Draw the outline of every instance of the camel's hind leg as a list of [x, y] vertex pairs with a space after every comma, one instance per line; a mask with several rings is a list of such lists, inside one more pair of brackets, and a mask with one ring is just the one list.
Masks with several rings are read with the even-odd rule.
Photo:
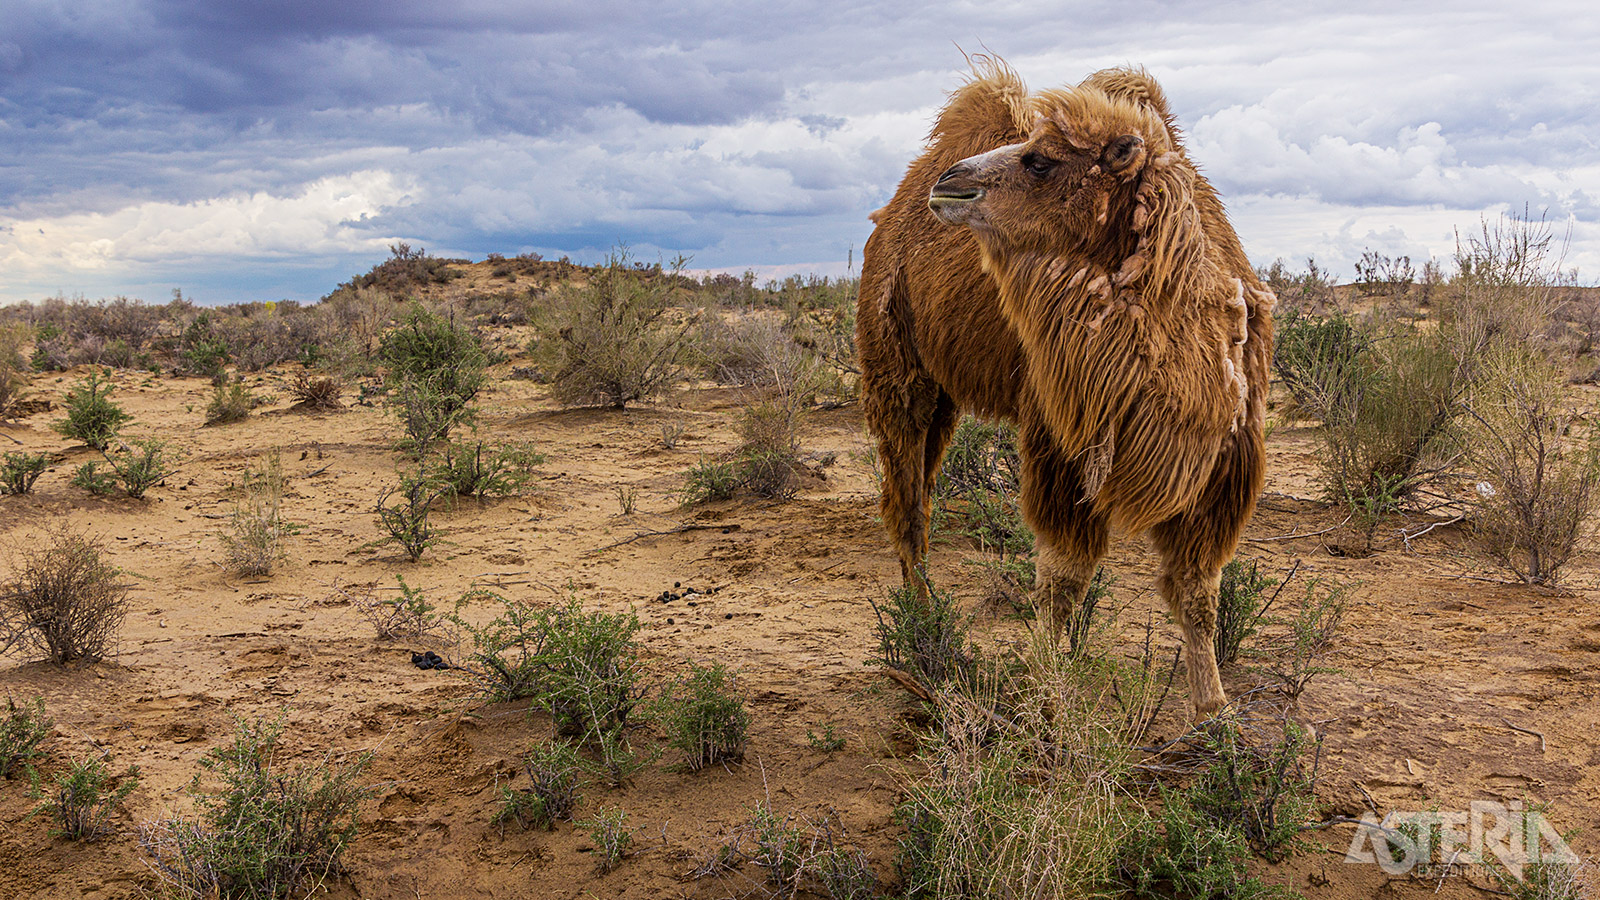
[[1092, 503], [1082, 501], [1081, 467], [1059, 452], [1053, 439], [1041, 425], [1018, 425], [1022, 467], [1022, 508], [1036, 539], [1036, 587], [1033, 599], [1035, 610], [1043, 618], [1053, 644], [1058, 644], [1062, 634], [1081, 603], [1109, 543], [1109, 524], [1105, 517], [1095, 511]]
[[1151, 528], [1151, 537], [1163, 560], [1158, 586], [1184, 633], [1184, 654], [1189, 688], [1197, 722], [1211, 718], [1227, 702], [1215, 654], [1218, 595], [1221, 571], [1234, 554], [1243, 528], [1253, 511], [1255, 495], [1260, 485], [1260, 440], [1244, 434], [1225, 449], [1203, 494], [1192, 510]]
[[935, 482], [944, 451], [959, 418], [959, 409], [949, 395], [935, 385], [929, 384], [911, 395], [911, 402], [883, 410], [873, 429], [879, 433], [879, 457], [883, 469], [882, 518], [899, 555], [903, 582], [916, 585], [919, 595], [925, 595], [926, 585], [917, 572], [928, 552], [928, 532]]

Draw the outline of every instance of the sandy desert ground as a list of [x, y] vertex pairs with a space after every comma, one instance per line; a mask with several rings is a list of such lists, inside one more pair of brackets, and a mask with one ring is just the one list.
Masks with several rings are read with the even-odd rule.
[[[112, 834], [84, 845], [52, 837], [19, 781], [0, 782], [0, 896], [107, 899], [142, 896], [155, 885], [137, 849], [137, 824], [187, 808], [184, 791], [205, 752], [231, 734], [235, 716], [286, 716], [286, 748], [296, 760], [372, 749], [378, 789], [333, 898], [742, 897], [759, 887], [759, 869], [690, 881], [692, 861], [766, 799], [775, 810], [835, 816], [848, 840], [866, 850], [887, 889], [892, 880], [896, 797], [914, 769], [918, 703], [875, 667], [872, 598], [883, 599], [899, 572], [876, 518], [877, 492], [856, 407], [813, 411], [800, 440], [822, 471], [791, 503], [737, 500], [684, 510], [676, 497], [686, 470], [702, 456], [732, 449], [744, 391], [701, 385], [626, 411], [559, 408], [540, 384], [508, 377], [516, 359], [500, 365], [479, 403], [486, 436], [530, 441], [548, 458], [528, 495], [459, 505], [438, 517], [447, 541], [413, 564], [394, 547], [378, 547], [373, 505], [401, 461], [394, 419], [377, 406], [314, 414], [291, 410], [283, 387], [294, 367], [248, 377], [255, 390], [280, 397], [238, 424], [201, 428], [210, 385], [202, 379], [117, 371], [115, 397], [135, 418], [127, 433], [165, 437], [184, 452], [179, 471], [140, 500], [95, 498], [66, 483], [73, 468], [96, 455], [50, 431], [78, 371], [37, 377], [33, 395], [55, 406], [0, 428], [0, 443], [56, 454], [33, 494], [0, 498], [0, 547], [21, 548], [62, 520], [100, 536], [134, 587], [118, 653], [97, 665], [61, 667], [9, 658], [0, 663], [0, 686], [17, 697], [43, 696], [56, 725], [46, 771], [93, 751], [144, 772]], [[1326, 738], [1319, 793], [1325, 814], [1359, 815], [1370, 799], [1382, 809], [1465, 809], [1472, 800], [1538, 801], [1584, 857], [1600, 849], [1600, 560], [1581, 555], [1560, 592], [1508, 585], [1475, 554], [1455, 524], [1405, 542], [1397, 533], [1430, 520], [1386, 521], [1370, 556], [1350, 556], [1343, 514], [1313, 500], [1318, 445], [1310, 429], [1283, 423], [1271, 433], [1268, 487], [1241, 551], [1275, 575], [1301, 559], [1302, 575], [1356, 584], [1331, 673], [1314, 681], [1300, 708]], [[637, 611], [647, 660], [658, 675], [681, 659], [725, 661], [743, 677], [754, 722], [745, 762], [689, 774], [654, 765], [626, 789], [588, 788], [586, 809], [622, 805], [637, 831], [637, 853], [608, 875], [597, 874], [587, 834], [569, 825], [529, 833], [493, 824], [496, 780], [514, 775], [519, 754], [548, 734], [549, 720], [518, 703], [484, 704], [455, 672], [418, 671], [410, 656], [424, 644], [381, 641], [344, 597], [365, 587], [392, 592], [398, 576], [445, 603], [475, 585], [539, 602], [561, 603], [572, 591], [593, 609]], [[276, 448], [288, 478], [284, 514], [302, 527], [272, 577], [240, 580], [223, 569], [220, 536], [242, 471]], [[1338, 825], [1312, 835], [1314, 848], [1260, 874], [1309, 898], [1479, 896], [1482, 879], [1392, 877], [1342, 860], [1353, 829]], [[1162, 621], [1151, 556], [1140, 537], [1119, 538], [1108, 560], [1126, 621]], [[992, 640], [1019, 638], [1023, 625], [980, 608], [973, 547], [947, 539], [935, 548], [930, 567], [977, 612], [976, 631]], [[1182, 692], [1175, 692], [1151, 739], [1173, 738], [1183, 726]], [[824, 754], [806, 740], [828, 722], [847, 738], [845, 750]], [[716, 593], [663, 604], [657, 597], [677, 582]], [[1231, 693], [1250, 687], [1254, 676], [1240, 667], [1223, 672]], [[685, 427], [675, 449], [662, 446], [663, 423]], [[636, 491], [636, 511], [621, 512], [618, 488]], [[1179, 635], [1169, 622], [1159, 632], [1169, 654]]]

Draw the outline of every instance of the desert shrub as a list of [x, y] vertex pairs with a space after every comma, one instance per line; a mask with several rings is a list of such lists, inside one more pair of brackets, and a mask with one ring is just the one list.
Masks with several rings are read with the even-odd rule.
[[231, 358], [228, 345], [221, 335], [217, 333], [210, 311], [200, 313], [184, 330], [179, 339], [179, 358], [178, 373], [206, 377], [215, 385], [223, 384], [227, 376], [227, 366]]
[[1330, 410], [1341, 410], [1348, 406], [1351, 393], [1359, 389], [1362, 377], [1360, 365], [1371, 349], [1371, 338], [1357, 323], [1340, 313], [1315, 315], [1302, 308], [1290, 307], [1277, 315], [1272, 364], [1277, 381], [1289, 391], [1299, 409], [1320, 420], [1325, 420]]
[[329, 410], [342, 408], [340, 397], [345, 387], [343, 379], [333, 375], [314, 375], [302, 369], [296, 375], [288, 390], [296, 403], [311, 409]]
[[1523, 215], [1502, 215], [1492, 224], [1485, 218], [1476, 234], [1457, 235], [1455, 261], [1458, 270], [1443, 289], [1444, 300], [1440, 305], [1441, 327], [1451, 334], [1458, 353], [1468, 360], [1490, 348], [1541, 343], [1564, 299], [1560, 287], [1574, 283], [1574, 273], [1561, 270], [1562, 245], [1558, 244], [1549, 223], [1542, 218], [1535, 220], [1524, 211]]
[[809, 356], [794, 340], [775, 316], [768, 314], [734, 317], [725, 313], [708, 315], [701, 320], [693, 343], [688, 349], [689, 363], [720, 384], [752, 387], [795, 382], [811, 363]]
[[1209, 761], [1186, 790], [1184, 800], [1213, 822], [1237, 831], [1255, 852], [1276, 863], [1301, 844], [1300, 832], [1316, 811], [1315, 791], [1321, 744], [1290, 718], [1256, 720], [1246, 716], [1210, 730], [1202, 743]]
[[702, 459], [687, 474], [685, 484], [680, 494], [682, 501], [685, 505], [693, 505], [730, 499], [736, 496], [743, 483], [742, 474], [735, 460]]
[[9, 417], [16, 405], [26, 396], [28, 381], [26, 373], [27, 363], [22, 357], [21, 348], [31, 337], [31, 329], [20, 323], [0, 323], [0, 420]]
[[502, 805], [495, 818], [497, 824], [515, 820], [521, 828], [552, 827], [555, 820], [570, 820], [579, 798], [578, 792], [582, 782], [582, 764], [576, 749], [564, 741], [551, 741], [537, 747], [524, 758], [524, 767], [529, 775], [531, 786], [525, 790], [501, 786], [498, 791]]
[[281, 509], [284, 481], [280, 455], [274, 452], [263, 457], [259, 469], [247, 469], [240, 489], [242, 494], [229, 517], [227, 527], [221, 536], [224, 548], [226, 569], [238, 575], [248, 577], [270, 575], [274, 565], [285, 556], [284, 541], [296, 529], [282, 518]]
[[1407, 295], [1416, 279], [1416, 272], [1411, 263], [1409, 256], [1390, 257], [1364, 247], [1363, 255], [1355, 264], [1356, 278], [1354, 283], [1358, 291], [1365, 296], [1380, 296], [1398, 298]]
[[465, 672], [477, 685], [484, 698], [492, 702], [535, 696], [542, 689], [543, 659], [545, 636], [543, 611], [520, 601], [510, 599], [482, 590], [471, 598], [500, 604], [501, 612], [484, 626], [473, 625], [458, 614], [448, 617], [469, 636], [472, 646]]
[[[429, 477], [419, 473], [413, 476], [403, 476], [399, 488], [390, 488], [380, 498], [377, 505], [378, 522], [385, 534], [378, 543], [397, 543], [412, 562], [416, 561], [429, 548], [438, 542], [439, 538], [430, 520], [432, 505], [447, 493], [447, 488]], [[389, 501], [397, 495], [398, 499], [392, 505]]]
[[206, 408], [205, 425], [214, 425], [230, 423], [245, 420], [256, 405], [257, 400], [248, 386], [241, 382], [236, 381], [226, 385], [219, 384], [214, 387], [213, 395]]
[[1495, 562], [1530, 584], [1552, 584], [1590, 531], [1589, 521], [1600, 499], [1600, 436], [1592, 427], [1583, 436], [1572, 432], [1572, 417], [1563, 404], [1563, 381], [1558, 368], [1529, 353], [1505, 350], [1489, 359], [1483, 384], [1468, 404], [1468, 462], [1481, 481], [1475, 495], [1473, 529], [1481, 546]]
[[51, 459], [44, 453], [33, 454], [22, 452], [6, 452], [0, 467], [0, 495], [9, 494], [25, 494], [30, 492], [37, 479], [45, 470]]
[[1248, 871], [1251, 853], [1248, 841], [1238, 829], [1220, 824], [1197, 809], [1184, 792], [1160, 789], [1160, 813], [1138, 815], [1118, 861], [1118, 881], [1134, 897], [1144, 900], [1163, 900], [1170, 897], [1225, 898], [1232, 900], [1286, 900], [1292, 895], [1282, 889], [1265, 885]]
[[413, 304], [401, 326], [383, 336], [377, 356], [387, 367], [386, 383], [391, 393], [391, 406], [400, 419], [415, 452], [420, 458], [434, 442], [448, 437], [451, 430], [470, 419], [470, 405], [485, 384], [487, 357], [477, 337], [465, 326], [431, 312], [419, 304]]
[[98, 496], [106, 496], [114, 493], [117, 487], [117, 479], [114, 471], [100, 471], [98, 462], [89, 461], [76, 468], [69, 482], [73, 486], [78, 487]]
[[627, 403], [656, 397], [678, 383], [678, 361], [693, 322], [673, 323], [670, 315], [686, 258], [674, 260], [669, 273], [640, 271], [631, 265], [626, 249], [619, 249], [591, 271], [587, 286], [559, 288], [541, 308], [534, 324], [538, 335], [529, 352], [549, 376], [553, 396], [564, 405], [624, 407]]
[[0, 587], [0, 620], [9, 632], [3, 643], [39, 651], [55, 663], [100, 659], [112, 649], [125, 617], [128, 603], [128, 587], [120, 580], [118, 570], [104, 559], [104, 543], [64, 527], [49, 534], [44, 546], [23, 553], [11, 580]]
[[0, 778], [10, 778], [31, 761], [44, 755], [41, 746], [50, 735], [54, 722], [46, 717], [43, 698], [36, 698], [32, 707], [18, 705], [13, 697], [8, 695], [5, 714], [0, 720]]
[[619, 808], [608, 808], [600, 811], [592, 818], [575, 824], [586, 826], [595, 850], [595, 866], [602, 873], [608, 873], [616, 868], [624, 858], [630, 855], [633, 842], [633, 832], [626, 828], [627, 813]]
[[670, 745], [681, 753], [683, 765], [692, 772], [720, 762], [742, 759], [750, 720], [736, 676], [719, 662], [704, 667], [691, 661], [687, 672], [674, 679], [664, 687], [655, 707], [655, 718], [664, 728]]
[[1331, 585], [1312, 579], [1306, 583], [1305, 589], [1287, 618], [1269, 620], [1281, 627], [1274, 634], [1262, 636], [1259, 656], [1265, 662], [1251, 668], [1267, 677], [1291, 702], [1297, 701], [1311, 680], [1318, 675], [1335, 673], [1339, 670], [1326, 663], [1340, 632], [1349, 590], [1348, 585]]
[[[1010, 425], [986, 422], [965, 416], [953, 433], [935, 483], [932, 529], [953, 530], [970, 538], [984, 551], [998, 555], [1003, 562], [1029, 560], [1033, 550], [1033, 534], [1021, 517], [1019, 498], [1021, 465], [1015, 429]], [[1025, 592], [1032, 584], [1031, 564], [1021, 587]]]
[[540, 657], [545, 669], [543, 705], [552, 714], [557, 732], [595, 737], [624, 728], [642, 694], [643, 669], [634, 637], [642, 627], [633, 613], [585, 612], [575, 596], [568, 604], [541, 611], [538, 616], [545, 643]]
[[373, 626], [379, 639], [420, 638], [438, 634], [449, 620], [423, 591], [410, 587], [401, 576], [396, 575], [399, 586], [397, 595], [392, 598], [380, 598], [369, 590], [365, 594], [354, 597], [351, 602], [363, 619]]
[[102, 379], [102, 373], [97, 370], [69, 390], [66, 402], [67, 419], [53, 426], [57, 432], [70, 439], [79, 440], [94, 449], [104, 451], [121, 426], [133, 418], [109, 399], [114, 389], [112, 384]]
[[1320, 268], [1313, 259], [1308, 258], [1306, 269], [1299, 272], [1291, 271], [1283, 259], [1275, 260], [1270, 266], [1257, 270], [1261, 281], [1276, 295], [1279, 311], [1315, 314], [1319, 314], [1336, 303], [1336, 280], [1332, 273]]
[[1216, 658], [1219, 665], [1226, 665], [1237, 660], [1245, 643], [1257, 633], [1279, 592], [1267, 597], [1267, 591], [1278, 585], [1277, 581], [1260, 574], [1258, 561], [1235, 558], [1224, 567], [1220, 580], [1214, 644]]
[[75, 840], [89, 841], [110, 830], [108, 821], [118, 805], [138, 786], [139, 769], [132, 765], [122, 776], [112, 776], [99, 758], [91, 756], [74, 762], [66, 769], [55, 774], [48, 791], [40, 786], [37, 773], [33, 773], [32, 796], [45, 798], [33, 812], [45, 812], [53, 817], [57, 827], [51, 832]]
[[1350, 381], [1332, 391], [1321, 411], [1324, 423], [1321, 432], [1325, 449], [1322, 479], [1325, 494], [1332, 500], [1350, 506], [1371, 527], [1381, 517], [1411, 500], [1424, 486], [1451, 469], [1456, 433], [1456, 420], [1468, 383], [1447, 335], [1398, 327], [1376, 337], [1345, 374]]
[[971, 673], [977, 664], [967, 634], [968, 618], [961, 615], [951, 594], [929, 588], [926, 597], [919, 597], [914, 586], [902, 586], [892, 592], [883, 606], [871, 603], [877, 618], [878, 660], [884, 666], [903, 673], [913, 679], [929, 693], [952, 680]]
[[115, 452], [105, 452], [104, 456], [127, 495], [136, 499], [141, 499], [149, 488], [161, 482], [173, 472], [167, 453], [167, 442], [153, 438], [145, 438], [121, 444]]
[[507, 496], [522, 492], [534, 478], [534, 469], [544, 463], [544, 457], [526, 444], [489, 443], [481, 440], [446, 445], [432, 474], [455, 496], [485, 498], [496, 495]]
[[360, 808], [373, 789], [360, 783], [372, 756], [365, 752], [344, 763], [326, 762], [286, 769], [277, 760], [284, 723], [280, 720], [239, 721], [232, 743], [211, 749], [200, 764], [216, 783], [214, 791], [191, 787], [197, 814], [151, 823], [141, 828], [141, 846], [152, 859], [152, 867], [166, 887], [181, 897], [235, 900], [275, 900], [305, 895], [328, 874], [339, 870], [342, 855], [358, 832]]
[[1129, 819], [1121, 786], [1128, 765], [1125, 738], [1116, 720], [1106, 661], [1085, 657], [1074, 660], [1038, 646], [1016, 679], [978, 689], [947, 690], [937, 695], [942, 731], [929, 737], [918, 754], [927, 774], [909, 785], [895, 818], [906, 828], [896, 861], [905, 895], [911, 898], [1069, 897], [1102, 895], [1112, 882]]

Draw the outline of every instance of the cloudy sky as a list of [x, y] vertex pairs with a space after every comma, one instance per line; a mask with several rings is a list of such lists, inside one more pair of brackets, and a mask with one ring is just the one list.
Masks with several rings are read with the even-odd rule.
[[385, 258], [398, 240], [450, 257], [531, 251], [590, 262], [620, 241], [644, 259], [687, 253], [697, 268], [842, 273], [870, 232], [866, 214], [884, 202], [925, 136], [932, 114], [966, 71], [961, 50], [1001, 54], [1037, 89], [1076, 81], [1100, 67], [1142, 63], [1166, 86], [1195, 156], [1222, 191], [1247, 249], [1258, 263], [1311, 256], [1347, 279], [1364, 248], [1420, 260], [1454, 250], [1454, 229], [1525, 206], [1571, 235], [1566, 260], [1588, 284], [1600, 273], [1600, 19], [1580, 3], [1367, 3], [930, 0], [849, 3], [565, 0], [2, 0], [0, 31], [0, 302], [63, 294], [165, 301], [175, 287], [202, 303], [288, 298], [313, 300]]

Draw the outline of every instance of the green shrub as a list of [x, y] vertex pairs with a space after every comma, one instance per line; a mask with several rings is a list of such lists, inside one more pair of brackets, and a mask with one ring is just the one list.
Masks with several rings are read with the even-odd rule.
[[90, 841], [109, 830], [108, 820], [120, 803], [138, 786], [139, 769], [133, 765], [121, 776], [112, 777], [99, 758], [91, 756], [82, 760], [75, 760], [67, 770], [56, 773], [48, 792], [40, 786], [37, 773], [32, 773], [33, 782], [31, 796], [45, 799], [30, 815], [40, 812], [50, 813], [58, 826], [51, 831], [72, 840]]
[[1301, 844], [1301, 827], [1310, 821], [1316, 810], [1315, 791], [1321, 744], [1290, 719], [1282, 719], [1280, 734], [1252, 733], [1231, 722], [1211, 731], [1205, 743], [1211, 760], [1187, 791], [1188, 802], [1212, 821], [1238, 831], [1254, 851], [1277, 863]]
[[1220, 580], [1214, 647], [1218, 665], [1225, 665], [1237, 660], [1245, 642], [1256, 634], [1277, 596], [1276, 591], [1269, 599], [1265, 593], [1279, 583], [1260, 574], [1258, 560], [1232, 559], [1224, 568]]
[[656, 704], [656, 720], [665, 728], [669, 744], [681, 753], [684, 766], [692, 772], [720, 762], [742, 759], [750, 720], [736, 676], [720, 662], [706, 666], [690, 661], [687, 672], [671, 681], [664, 689]]
[[535, 322], [537, 339], [529, 348], [536, 362], [548, 373], [552, 393], [562, 405], [623, 407], [628, 403], [658, 396], [679, 381], [678, 362], [693, 321], [674, 324], [669, 316], [676, 293], [683, 282], [681, 272], [687, 259], [675, 260], [668, 271], [635, 269], [625, 248], [617, 250], [591, 272], [587, 286], [562, 288], [546, 299]]
[[331, 872], [338, 872], [342, 855], [358, 832], [360, 807], [374, 789], [359, 783], [372, 758], [369, 751], [343, 763], [326, 762], [285, 770], [277, 760], [284, 723], [280, 720], [240, 721], [232, 743], [210, 750], [200, 765], [219, 783], [213, 792], [192, 788], [198, 815], [153, 823], [142, 829], [141, 846], [152, 859], [154, 870], [168, 888], [187, 898], [219, 897], [225, 900], [267, 900], [303, 896]]
[[1307, 582], [1305, 590], [1287, 619], [1274, 619], [1272, 624], [1284, 626], [1281, 630], [1262, 641], [1259, 657], [1265, 661], [1252, 669], [1267, 676], [1291, 702], [1296, 702], [1314, 676], [1336, 673], [1338, 669], [1326, 664], [1342, 625], [1349, 586], [1327, 586], [1316, 580]]
[[534, 468], [544, 463], [544, 457], [526, 444], [490, 444], [482, 440], [469, 443], [446, 445], [433, 474], [454, 496], [486, 498], [495, 495], [507, 496], [519, 493], [534, 479]]
[[43, 547], [23, 552], [13, 581], [0, 586], [0, 623], [10, 634], [0, 635], [0, 645], [37, 649], [54, 663], [101, 659], [113, 648], [128, 606], [128, 587], [119, 580], [119, 571], [105, 559], [103, 542], [64, 528], [52, 532]]
[[500, 788], [502, 807], [496, 818], [497, 823], [514, 819], [523, 828], [552, 827], [555, 820], [570, 820], [579, 798], [583, 769], [581, 760], [574, 746], [562, 741], [552, 741], [537, 747], [524, 758], [524, 767], [530, 777], [531, 787], [523, 790]]
[[465, 422], [470, 414], [469, 406], [486, 382], [487, 357], [478, 338], [463, 326], [414, 303], [402, 325], [382, 337], [377, 357], [387, 368], [386, 382], [393, 397], [392, 403], [419, 458], [433, 442], [447, 438], [451, 429]]
[[249, 388], [243, 382], [234, 382], [226, 385], [220, 384], [215, 386], [213, 396], [206, 409], [205, 424], [210, 425], [225, 424], [245, 420], [256, 405], [257, 400]]
[[726, 500], [736, 496], [744, 480], [736, 462], [702, 458], [689, 472], [681, 495], [683, 504], [689, 505]]
[[1282, 889], [1265, 885], [1247, 871], [1252, 854], [1247, 840], [1238, 829], [1220, 824], [1195, 808], [1184, 792], [1161, 788], [1159, 815], [1139, 814], [1118, 862], [1118, 879], [1132, 896], [1141, 900], [1164, 900], [1171, 897], [1238, 900], [1268, 900], [1293, 896]]
[[[430, 547], [437, 543], [439, 538], [430, 520], [431, 510], [434, 503], [445, 494], [447, 489], [430, 478], [420, 474], [413, 476], [403, 476], [398, 489], [390, 488], [379, 500], [377, 510], [379, 524], [387, 536], [380, 539], [380, 543], [398, 543], [410, 559], [413, 563]], [[400, 499], [391, 506], [390, 501], [397, 493]]]
[[394, 598], [379, 598], [370, 592], [351, 600], [359, 614], [373, 626], [379, 639], [422, 638], [437, 633], [447, 619], [421, 590], [411, 588], [398, 574], [399, 592]]
[[44, 453], [33, 454], [22, 452], [6, 452], [0, 468], [0, 495], [9, 494], [25, 494], [30, 492], [37, 479], [45, 470], [51, 459]]
[[576, 823], [587, 828], [595, 850], [595, 864], [601, 873], [608, 873], [616, 868], [624, 858], [630, 855], [633, 842], [633, 832], [626, 828], [627, 814], [619, 807], [600, 810], [592, 819]]
[[102, 379], [100, 370], [95, 370], [85, 379], [69, 390], [66, 402], [67, 419], [53, 426], [57, 432], [70, 439], [79, 440], [94, 449], [104, 451], [123, 424], [133, 418], [109, 399], [114, 389], [112, 384]]
[[104, 496], [112, 494], [117, 488], [117, 479], [114, 472], [102, 472], [99, 468], [99, 462], [90, 461], [78, 466], [69, 482], [73, 486], [78, 487], [98, 496]]
[[159, 483], [172, 473], [166, 453], [167, 442], [152, 438], [134, 440], [121, 446], [118, 451], [104, 453], [105, 459], [112, 468], [127, 495], [136, 499], [141, 499], [149, 488]]
[[470, 594], [471, 599], [487, 600], [499, 604], [503, 610], [484, 626], [475, 626], [457, 614], [449, 618], [471, 637], [472, 649], [465, 671], [478, 686], [484, 698], [491, 702], [505, 701], [534, 696], [543, 689], [546, 612], [526, 604], [486, 591]]
[[46, 717], [43, 698], [36, 698], [32, 707], [18, 705], [13, 697], [8, 695], [5, 717], [0, 718], [0, 778], [12, 778], [20, 766], [26, 766], [31, 760], [44, 756], [41, 745], [50, 734], [54, 723]]
[[884, 606], [872, 603], [878, 621], [879, 661], [882, 665], [906, 674], [930, 693], [951, 680], [970, 675], [976, 668], [974, 652], [967, 638], [968, 619], [957, 610], [953, 596], [948, 593], [930, 589], [926, 598], [919, 597], [913, 586], [902, 586], [891, 593]]

